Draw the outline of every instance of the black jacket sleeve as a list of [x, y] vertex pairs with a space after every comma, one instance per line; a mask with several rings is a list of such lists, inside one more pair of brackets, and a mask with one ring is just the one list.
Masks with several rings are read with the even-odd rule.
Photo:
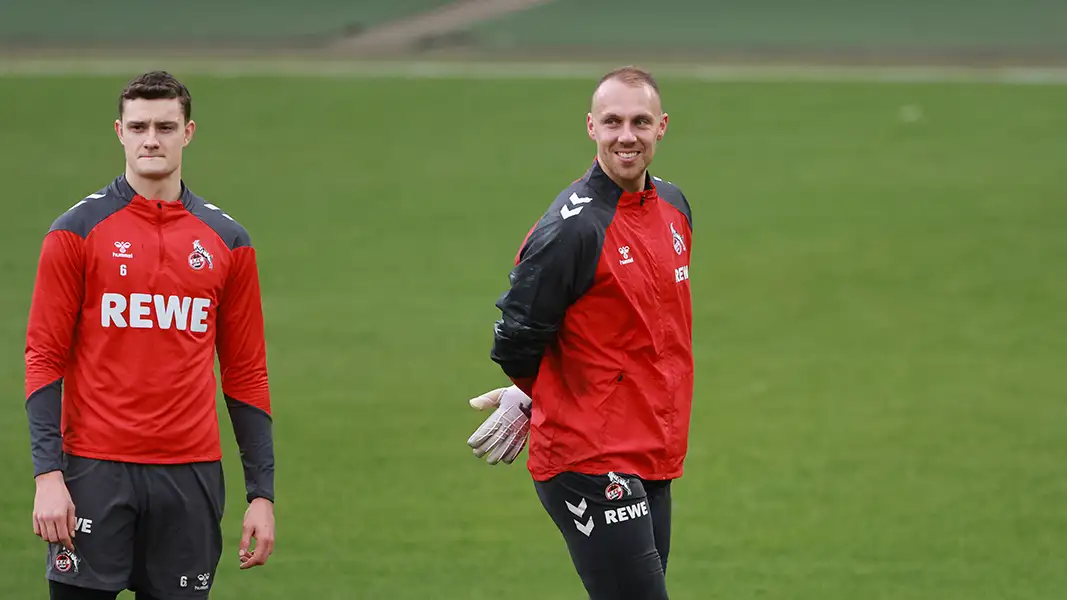
[[593, 285], [605, 228], [599, 226], [595, 208], [587, 205], [585, 213], [577, 213], [573, 208], [558, 201], [541, 219], [527, 237], [519, 253], [517, 263], [509, 275], [510, 287], [495, 304], [501, 310], [501, 318], [495, 322], [491, 358], [500, 365], [505, 374], [515, 380], [535, 377], [547, 345], [554, 340], [567, 309]]

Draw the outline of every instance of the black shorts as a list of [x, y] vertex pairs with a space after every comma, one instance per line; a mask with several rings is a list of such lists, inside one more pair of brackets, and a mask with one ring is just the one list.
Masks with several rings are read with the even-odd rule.
[[624, 474], [588, 475], [568, 472], [560, 474], [545, 482], [535, 482], [535, 487], [543, 505], [563, 535], [573, 562], [591, 600], [667, 600], [665, 575], [670, 543], [671, 519], [670, 481], [646, 481]]
[[220, 462], [167, 465], [144, 465], [92, 459], [66, 455], [65, 481], [75, 506], [77, 522], [73, 554], [59, 544], [49, 544], [46, 576], [49, 580], [81, 587], [114, 591], [129, 589], [145, 592], [159, 598], [207, 598], [222, 551], [221, 521], [225, 503], [225, 484]]

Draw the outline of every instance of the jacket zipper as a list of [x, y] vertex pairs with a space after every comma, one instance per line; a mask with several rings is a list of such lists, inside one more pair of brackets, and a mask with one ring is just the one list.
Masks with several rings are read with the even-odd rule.
[[159, 243], [159, 265], [161, 269], [164, 263], [165, 255], [162, 224], [163, 224], [163, 208], [161, 202], [157, 202], [157, 207], [159, 211], [157, 221], [157, 228]]

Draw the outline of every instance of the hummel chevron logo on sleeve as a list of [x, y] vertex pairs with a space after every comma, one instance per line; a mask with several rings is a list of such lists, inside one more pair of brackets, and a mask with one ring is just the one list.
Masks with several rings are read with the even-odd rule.
[[588, 197], [579, 197], [576, 193], [572, 193], [569, 200], [572, 204], [577, 205], [574, 209], [566, 205], [562, 206], [560, 213], [563, 218], [566, 219], [579, 214], [584, 207], [584, 204], [591, 202], [592, 198]]

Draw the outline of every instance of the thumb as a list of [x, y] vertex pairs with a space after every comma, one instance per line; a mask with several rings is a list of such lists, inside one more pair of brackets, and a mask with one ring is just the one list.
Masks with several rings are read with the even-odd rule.
[[493, 390], [489, 391], [469, 400], [469, 403], [474, 409], [481, 410], [493, 409], [498, 408], [503, 391], [508, 388], [498, 388]]
[[67, 510], [67, 530], [70, 534], [71, 538], [75, 537], [76, 530], [77, 524], [75, 512], [75, 507], [73, 504], [69, 504]]

